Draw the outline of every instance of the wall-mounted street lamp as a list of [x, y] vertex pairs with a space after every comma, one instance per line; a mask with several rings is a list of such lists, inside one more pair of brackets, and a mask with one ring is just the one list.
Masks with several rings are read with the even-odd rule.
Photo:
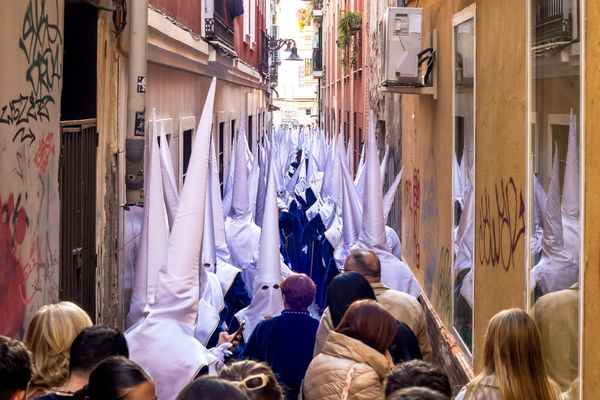
[[285, 52], [291, 52], [290, 56], [289, 56], [284, 60], [293, 61], [300, 61], [304, 60], [298, 55], [298, 50], [294, 39], [276, 39], [270, 36], [267, 36], [268, 40], [268, 49], [271, 54], [281, 49], [286, 46]]

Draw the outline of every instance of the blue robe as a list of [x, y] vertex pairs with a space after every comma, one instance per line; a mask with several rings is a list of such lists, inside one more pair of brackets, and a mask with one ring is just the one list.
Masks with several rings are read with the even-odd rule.
[[311, 361], [319, 322], [310, 316], [308, 311], [284, 310], [281, 315], [259, 323], [250, 337], [243, 351], [243, 358], [253, 359], [266, 362], [277, 376], [280, 384], [286, 388], [286, 399], [297, 399], [303, 377]]
[[280, 214], [279, 222], [281, 243], [280, 248], [285, 263], [295, 272], [305, 272], [301, 270], [301, 244], [303, 232], [303, 227], [297, 214], [285, 211]]
[[304, 255], [305, 262], [304, 269], [308, 272], [304, 272], [313, 280], [317, 287], [316, 299], [321, 299], [323, 295], [323, 287], [325, 271], [325, 267], [323, 263], [321, 242], [324, 236], [325, 227], [320, 216], [321, 215], [316, 215], [312, 220], [308, 222], [304, 230], [302, 245], [306, 252]]

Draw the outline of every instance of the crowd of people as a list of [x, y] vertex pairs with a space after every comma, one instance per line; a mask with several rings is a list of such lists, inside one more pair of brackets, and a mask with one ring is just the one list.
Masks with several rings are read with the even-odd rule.
[[129, 400], [145, 399], [292, 400], [450, 399], [455, 394], [462, 400], [497, 399], [507, 400], [560, 399], [560, 391], [546, 375], [538, 329], [527, 313], [515, 309], [501, 312], [489, 322], [483, 372], [461, 390], [451, 385], [448, 376], [433, 365], [433, 354], [418, 282], [402, 259], [398, 234], [385, 224], [401, 177], [400, 173], [384, 195], [382, 185], [388, 155], [380, 163], [373, 125], [368, 128], [368, 140], [355, 176], [342, 138], [325, 138], [322, 133], [279, 130], [250, 150], [242, 123], [235, 140], [232, 158], [221, 189], [216, 153], [211, 131], [215, 84], [213, 79], [199, 123], [183, 186], [179, 192], [167, 147], [157, 145], [162, 134], [154, 118], [145, 171], [144, 202], [131, 275], [131, 299], [124, 332], [112, 327], [93, 325], [90, 317], [76, 305], [65, 301], [40, 308], [25, 330], [24, 342], [2, 337], [0, 341], [0, 400], [46, 399]]
[[[176, 396], [176, 400], [212, 400], [355, 399], [450, 400], [455, 392], [447, 375], [437, 367], [418, 356], [410, 359], [409, 353], [398, 352], [406, 358], [397, 362], [392, 354], [399, 333], [405, 329], [386, 308], [371, 295], [361, 296], [359, 290], [354, 291], [359, 298], [347, 305], [340, 322], [328, 335], [321, 349], [314, 349], [318, 355], [311, 357], [320, 323], [306, 314], [306, 308], [313, 300], [315, 286], [307, 275], [293, 274], [284, 280], [284, 300], [289, 312], [261, 322], [251, 337], [244, 352], [249, 351], [249, 356], [222, 364], [216, 375], [201, 375], [190, 381]], [[128, 344], [123, 333], [115, 328], [91, 324], [86, 313], [73, 303], [62, 302], [39, 309], [26, 331], [27, 343], [0, 335], [0, 400], [23, 400], [28, 399], [51, 400], [71, 399], [102, 400], [157, 400], [156, 381], [138, 364], [130, 359]], [[532, 319], [523, 310], [512, 309], [499, 312], [489, 323], [486, 336], [483, 371], [460, 391], [454, 399], [461, 400], [499, 399], [506, 400], [529, 399], [557, 400], [562, 398], [560, 390], [546, 375], [541, 349], [540, 336]], [[345, 272], [334, 279], [341, 281], [348, 279], [368, 285], [366, 279], [354, 272]], [[413, 337], [414, 353], [419, 354], [417, 339]]]

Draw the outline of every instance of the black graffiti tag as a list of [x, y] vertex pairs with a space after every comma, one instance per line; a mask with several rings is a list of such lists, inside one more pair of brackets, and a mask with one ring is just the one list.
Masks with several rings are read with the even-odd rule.
[[[54, 85], [62, 76], [60, 61], [62, 38], [58, 24], [51, 23], [46, 9], [46, 0], [31, 0], [26, 12], [22, 27], [22, 32], [18, 47], [24, 52], [28, 65], [26, 72], [26, 80], [31, 84], [34, 96], [46, 102], [45, 96], [50, 96]], [[56, 1], [56, 14], [58, 17], [58, 5]]]
[[492, 204], [493, 199], [489, 194], [486, 187], [479, 202], [478, 241], [479, 262], [484, 265], [490, 265], [494, 266], [500, 264], [507, 272], [515, 263], [515, 252], [525, 232], [525, 208], [522, 191], [517, 189], [513, 178], [511, 176], [506, 183], [502, 180], [495, 184], [495, 205]]

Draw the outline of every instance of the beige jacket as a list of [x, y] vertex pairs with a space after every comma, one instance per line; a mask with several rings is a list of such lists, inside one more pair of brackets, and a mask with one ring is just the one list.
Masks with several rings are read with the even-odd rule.
[[308, 368], [303, 385], [304, 400], [337, 400], [341, 398], [350, 369], [354, 366], [354, 372], [350, 380], [348, 400], [384, 400], [384, 380], [391, 367], [385, 356], [374, 349], [357, 340], [345, 335], [332, 331], [329, 335], [321, 353], [313, 359]]
[[330, 332], [334, 329], [329, 308], [327, 307], [324, 311], [320, 321], [316, 335], [315, 345], [314, 347], [313, 358], [320, 354]]
[[455, 400], [502, 400], [502, 398], [498, 384], [497, 379], [495, 375], [491, 375], [486, 377], [482, 380], [478, 386], [478, 390], [471, 388], [463, 387], [463, 388], [456, 397]]
[[431, 361], [431, 347], [426, 324], [424, 312], [422, 307], [418, 300], [413, 296], [402, 292], [390, 289], [381, 283], [371, 283], [378, 302], [387, 310], [399, 321], [405, 323], [413, 332], [417, 338], [422, 356], [424, 361]]

